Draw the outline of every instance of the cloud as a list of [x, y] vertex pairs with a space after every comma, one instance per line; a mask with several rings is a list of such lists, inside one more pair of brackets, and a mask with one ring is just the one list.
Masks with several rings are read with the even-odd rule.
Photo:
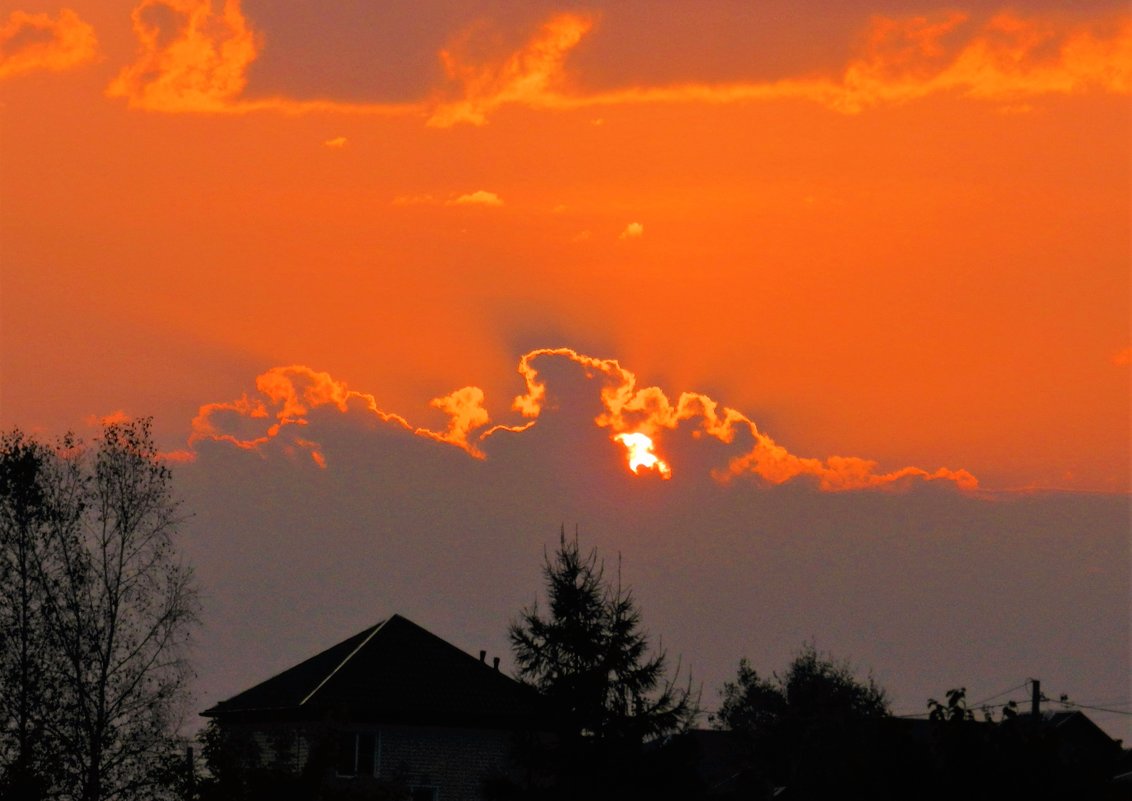
[[323, 143], [326, 147], [334, 149], [342, 149], [347, 143], [347, 138], [343, 136], [339, 136], [324, 141]]
[[352, 390], [326, 373], [298, 365], [271, 368], [256, 378], [256, 395], [245, 395], [233, 402], [210, 403], [201, 406], [191, 425], [190, 446], [205, 440], [223, 442], [244, 450], [259, 450], [270, 445], [282, 445], [287, 452], [306, 452], [322, 468], [328, 463], [318, 441], [301, 433], [309, 424], [312, 411], [325, 407], [362, 415], [377, 424], [456, 446], [481, 459], [483, 455], [468, 437], [469, 433], [490, 421], [482, 407], [483, 393], [478, 388], [468, 387], [433, 401], [432, 405], [450, 416], [449, 426], [443, 431], [411, 426], [401, 415], [381, 411], [373, 395]]
[[1113, 355], [1112, 360], [1113, 364], [1120, 366], [1132, 365], [1132, 347], [1128, 347], [1119, 351]]
[[504, 201], [495, 193], [483, 190], [478, 190], [474, 192], [461, 195], [453, 200], [449, 201], [449, 205], [473, 205], [496, 206], [502, 206]]
[[485, 125], [488, 113], [505, 104], [516, 103], [530, 106], [555, 105], [558, 91], [564, 82], [563, 67], [566, 56], [593, 26], [591, 17], [578, 14], [558, 14], [547, 21], [523, 47], [495, 62], [473, 64], [467, 57], [470, 34], [465, 34], [439, 54], [449, 79], [460, 87], [461, 97], [455, 101], [439, 103], [427, 123], [432, 126], [447, 127], [462, 122]]
[[[374, 396], [352, 390], [328, 374], [298, 365], [274, 368], [256, 378], [256, 394], [232, 402], [204, 404], [193, 421], [190, 444], [217, 440], [250, 451], [281, 445], [290, 452], [306, 452], [323, 467], [327, 461], [316, 435], [303, 433], [315, 409], [328, 408], [355, 415], [395, 430], [458, 447], [477, 459], [490, 458], [495, 437], [501, 433], [522, 434], [533, 429], [548, 405], [548, 385], [541, 372], [549, 366], [582, 369], [582, 390], [600, 401], [599, 413], [589, 421], [625, 449], [626, 464], [653, 467], [666, 474], [680, 471], [681, 465], [663, 452], [664, 438], [682, 427], [695, 439], [706, 438], [729, 447], [726, 457], [710, 469], [711, 477], [721, 484], [746, 477], [764, 485], [781, 485], [797, 479], [812, 479], [822, 490], [834, 492], [882, 487], [897, 488], [913, 481], [944, 480], [964, 489], [976, 489], [979, 483], [968, 471], [943, 468], [932, 471], [910, 466], [884, 473], [873, 460], [835, 455], [824, 459], [797, 456], [776, 442], [745, 415], [700, 393], [683, 392], [674, 404], [659, 387], [638, 387], [636, 376], [614, 360], [591, 357], [568, 348], [537, 349], [521, 356], [517, 368], [526, 390], [512, 401], [511, 408], [521, 419], [487, 428], [490, 418], [482, 388], [468, 386], [432, 401], [431, 405], [449, 416], [448, 426], [441, 431], [410, 424], [406, 418], [380, 409]], [[643, 452], [638, 434], [650, 440]], [[641, 453], [648, 453], [648, 462], [641, 462]]]
[[136, 61], [123, 69], [106, 90], [109, 97], [124, 97], [131, 108], [172, 113], [245, 113], [257, 111], [276, 111], [293, 114], [320, 112], [395, 116], [420, 112], [418, 104], [348, 103], [321, 100], [305, 101], [277, 97], [250, 100], [242, 98], [247, 82], [247, 70], [261, 52], [263, 37], [255, 31], [242, 10], [240, 0], [224, 0], [220, 10], [215, 10], [213, 0], [142, 0], [132, 11], [133, 30], [140, 46]]
[[641, 238], [644, 232], [644, 228], [642, 224], [638, 222], [631, 222], [626, 227], [619, 235], [619, 239], [623, 240]]
[[565, 65], [569, 53], [593, 27], [590, 18], [569, 14], [552, 17], [525, 46], [493, 63], [467, 63], [456, 46], [440, 54], [450, 77], [463, 88], [463, 97], [438, 104], [428, 124], [445, 128], [459, 123], [486, 124], [490, 112], [510, 103], [543, 110], [667, 103], [725, 104], [783, 99], [805, 99], [844, 113], [858, 113], [873, 106], [907, 102], [944, 92], [1002, 103], [1014, 112], [1026, 108], [1025, 98], [1096, 91], [1126, 94], [1132, 91], [1132, 19], [1125, 17], [1076, 26], [1047, 19], [1004, 12], [975, 25], [966, 14], [952, 13], [938, 17], [873, 18], [856, 56], [849, 61], [839, 78], [820, 77], [790, 78], [775, 81], [639, 86], [589, 94], [569, 91]]
[[528, 391], [515, 399], [512, 407], [526, 417], [538, 418], [546, 399], [546, 384], [540, 381], [536, 361], [548, 359], [565, 359], [580, 365], [595, 376], [600, 376], [603, 411], [594, 421], [598, 426], [610, 429], [615, 437], [623, 433], [642, 432], [657, 442], [661, 433], [689, 423], [700, 433], [729, 445], [741, 437], [754, 443], [749, 450], [731, 458], [726, 465], [714, 469], [711, 474], [721, 483], [741, 476], [752, 475], [769, 484], [781, 484], [800, 477], [814, 477], [824, 491], [839, 491], [898, 485], [908, 479], [947, 480], [966, 490], [978, 487], [977, 479], [967, 471], [942, 468], [932, 472], [911, 466], [887, 473], [878, 472], [876, 462], [854, 457], [832, 456], [825, 460], [795, 456], [759, 429], [754, 422], [737, 410], [722, 406], [704, 394], [684, 391], [674, 405], [659, 387], [637, 388], [636, 376], [614, 360], [592, 358], [566, 348], [533, 350], [520, 359], [519, 369]]
[[97, 54], [97, 41], [94, 29], [70, 9], [61, 9], [56, 19], [45, 13], [35, 14], [14, 10], [0, 27], [0, 79], [38, 71], [64, 71], [94, 60]]
[[[328, 100], [303, 101], [284, 97], [243, 99], [248, 69], [259, 54], [263, 41], [241, 10], [240, 0], [225, 0], [219, 11], [210, 0], [142, 0], [133, 11], [133, 26], [140, 45], [137, 62], [123, 69], [106, 91], [112, 96], [126, 98], [131, 107], [168, 112], [237, 112], [332, 113], [378, 115], [420, 115], [432, 127], [487, 124], [491, 114], [504, 106], [565, 110], [647, 104], [730, 104], [792, 99], [808, 100], [842, 113], [859, 113], [878, 105], [904, 103], [933, 95], [950, 94], [993, 102], [1013, 114], [1028, 109], [1035, 97], [1096, 91], [1123, 94], [1132, 93], [1132, 19], [1125, 15], [1075, 25], [1052, 17], [1003, 12], [979, 23], [959, 12], [930, 17], [874, 17], [855, 53], [838, 76], [794, 76], [772, 81], [635, 86], [587, 93], [567, 67], [569, 54], [596, 27], [593, 16], [567, 12], [550, 17], [517, 49], [480, 55], [485, 46], [475, 28], [460, 34], [438, 54], [449, 84], [416, 103], [357, 103]], [[78, 21], [70, 12], [62, 12], [59, 20]]]
[[125, 97], [131, 107], [170, 112], [188, 111], [213, 112], [229, 110], [246, 86], [246, 69], [257, 57], [260, 45], [259, 38], [250, 28], [241, 10], [239, 0], [225, 0], [220, 11], [214, 11], [211, 0], [143, 0], [132, 11], [133, 30], [141, 45], [137, 62], [123, 69], [106, 90], [111, 97]]
[[1132, 90], [1132, 20], [1122, 19], [1111, 34], [1098, 33], [1087, 26], [1066, 28], [1040, 18], [1027, 18], [1006, 11], [991, 18], [958, 45], [951, 45], [950, 40], [970, 27], [967, 16], [956, 12], [938, 20], [917, 17], [901, 20], [878, 18], [871, 26], [864, 51], [844, 72], [841, 95], [830, 98], [830, 104], [839, 110], [855, 112], [880, 103], [909, 101], [937, 93], [953, 92], [975, 98], [1016, 103], [1019, 99], [1047, 94], [1070, 94], [1094, 89], [1124, 94]]
[[418, 195], [400, 195], [393, 198], [392, 204], [398, 206], [403, 206], [424, 205], [433, 204], [437, 202], [435, 197], [430, 194], [420, 194]]

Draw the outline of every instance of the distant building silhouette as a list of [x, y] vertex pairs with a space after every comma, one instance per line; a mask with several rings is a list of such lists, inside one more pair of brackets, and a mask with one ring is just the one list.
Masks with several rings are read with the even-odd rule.
[[325, 797], [374, 798], [409, 797], [414, 801], [479, 799], [485, 780], [508, 773], [517, 735], [533, 728], [539, 704], [536, 693], [498, 671], [498, 659], [488, 666], [482, 651], [478, 660], [398, 614], [203, 712], [232, 746], [227, 755], [246, 762], [239, 767], [290, 775]]

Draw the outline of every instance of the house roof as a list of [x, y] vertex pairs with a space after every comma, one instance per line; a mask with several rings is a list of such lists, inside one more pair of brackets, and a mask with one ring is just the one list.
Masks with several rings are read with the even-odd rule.
[[400, 615], [395, 615], [204, 711], [201, 715], [218, 718], [329, 719], [362, 722], [387, 722], [479, 726], [514, 726], [530, 718], [538, 703], [536, 693]]

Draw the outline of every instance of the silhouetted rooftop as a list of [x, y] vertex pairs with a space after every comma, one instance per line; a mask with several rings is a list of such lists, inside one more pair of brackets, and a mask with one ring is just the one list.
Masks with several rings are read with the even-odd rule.
[[247, 719], [289, 719], [489, 726], [514, 726], [530, 719], [539, 702], [535, 692], [400, 615], [394, 615], [287, 670], [204, 711], [202, 716]]

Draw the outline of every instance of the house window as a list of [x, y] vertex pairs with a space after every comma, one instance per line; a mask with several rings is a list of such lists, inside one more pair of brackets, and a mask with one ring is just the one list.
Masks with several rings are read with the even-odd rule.
[[376, 774], [377, 766], [377, 738], [374, 733], [354, 732], [343, 732], [339, 735], [335, 766], [337, 774], [341, 776], [372, 776]]

